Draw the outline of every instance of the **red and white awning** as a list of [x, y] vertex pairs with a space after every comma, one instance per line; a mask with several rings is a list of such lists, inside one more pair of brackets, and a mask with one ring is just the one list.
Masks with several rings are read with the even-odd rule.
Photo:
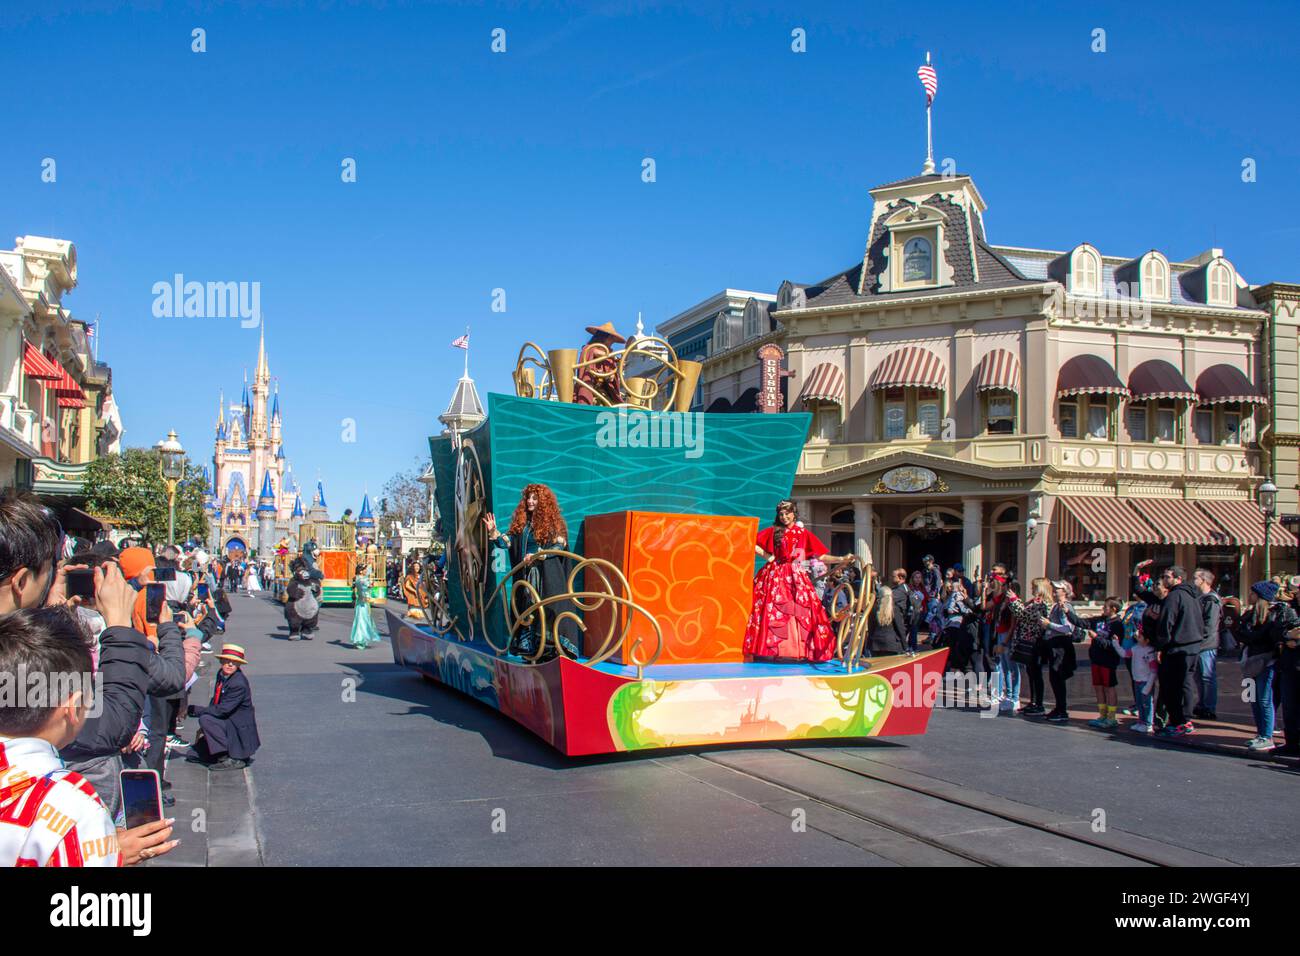
[[[1256, 503], [1244, 499], [1210, 500], [1198, 499], [1195, 503], [1232, 536], [1232, 543], [1238, 546], [1262, 547], [1265, 543], [1263, 514]], [[1271, 544], [1280, 547], [1295, 547], [1297, 542], [1294, 534], [1275, 521], [1271, 530]]]
[[1065, 544], [1117, 543], [1138, 544], [1162, 544], [1159, 535], [1124, 499], [1105, 497], [1062, 497], [1057, 499], [1057, 508], [1055, 520], [1058, 543]]
[[1129, 502], [1157, 530], [1166, 544], [1208, 546], [1229, 546], [1232, 542], [1229, 534], [1191, 501], [1179, 499], [1135, 498]]
[[24, 340], [23, 345], [23, 365], [24, 371], [29, 377], [52, 382], [58, 382], [65, 373], [58, 365], [29, 343]]
[[945, 390], [947, 386], [947, 369], [938, 355], [926, 348], [917, 346], [908, 346], [888, 354], [871, 376], [869, 386], [872, 391], [889, 388], [908, 387], [931, 388]]
[[813, 401], [826, 401], [844, 405], [845, 384], [844, 375], [840, 368], [832, 363], [821, 363], [814, 368], [808, 377], [800, 393], [799, 399], [806, 404]]
[[1020, 363], [1015, 355], [1005, 349], [995, 349], [983, 355], [975, 375], [976, 391], [1004, 390], [1013, 392], [1018, 394], [1020, 381]]

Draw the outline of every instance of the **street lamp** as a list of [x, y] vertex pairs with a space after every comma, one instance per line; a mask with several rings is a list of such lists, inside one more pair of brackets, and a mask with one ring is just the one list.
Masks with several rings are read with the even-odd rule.
[[1258, 504], [1263, 514], [1265, 531], [1264, 556], [1264, 576], [1266, 581], [1271, 578], [1271, 525], [1276, 514], [1276, 502], [1278, 487], [1270, 480], [1266, 479], [1258, 488]]
[[175, 431], [171, 429], [166, 439], [158, 442], [155, 446], [159, 453], [160, 471], [167, 488], [168, 496], [168, 514], [169, 518], [168, 539], [169, 546], [174, 544], [175, 493], [178, 482], [184, 475], [185, 467], [184, 450], [177, 438]]

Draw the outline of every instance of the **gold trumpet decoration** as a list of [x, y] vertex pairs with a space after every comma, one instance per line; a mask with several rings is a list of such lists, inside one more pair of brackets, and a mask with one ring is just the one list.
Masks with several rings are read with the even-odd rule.
[[[540, 636], [536, 652], [523, 658], [527, 663], [536, 664], [545, 656], [549, 644], [557, 655], [573, 658], [566, 652], [560, 639], [560, 624], [571, 619], [585, 635], [587, 627], [583, 618], [572, 610], [564, 610], [549, 618], [547, 609], [554, 604], [570, 601], [582, 612], [589, 613], [608, 601], [646, 616], [656, 638], [653, 653], [643, 657], [641, 638], [636, 641], [630, 651], [630, 663], [636, 668], [638, 681], [642, 678], [644, 668], [657, 662], [663, 648], [662, 630], [655, 616], [629, 598], [615, 592], [611, 575], [625, 595], [631, 593], [626, 579], [617, 566], [603, 559], [583, 557], [563, 549], [545, 549], [535, 553], [534, 560], [555, 557], [569, 558], [575, 562], [567, 577], [566, 592], [543, 598], [526, 578], [514, 579], [515, 573], [526, 565], [522, 562], [514, 566], [493, 592], [480, 610], [480, 624], [483, 638], [498, 656], [505, 656], [518, 629], [532, 626]], [[622, 644], [631, 622], [631, 614], [626, 615], [622, 628], [615, 626], [620, 615], [614, 614], [598, 648], [582, 662], [588, 666], [600, 663], [611, 657]], [[496, 645], [491, 639], [486, 622], [486, 613], [512, 580], [503, 604], [509, 636], [505, 647]], [[578, 574], [594, 574], [598, 581], [589, 581], [587, 590], [575, 590]], [[515, 613], [516, 597], [521, 591], [530, 602], [522, 613]]]
[[[526, 342], [521, 348], [513, 376], [517, 396], [572, 403], [576, 387], [580, 384], [577, 373], [586, 372], [599, 381], [614, 381], [624, 401], [612, 402], [595, 391], [596, 402], [607, 407], [621, 407], [660, 411], [688, 412], [703, 368], [699, 362], [680, 359], [673, 348], [665, 339], [655, 336], [642, 336], [632, 340], [623, 349], [613, 350], [601, 343], [587, 348], [588, 359], [580, 362], [578, 349], [557, 349], [545, 351], [533, 341]], [[640, 375], [628, 375], [628, 361], [638, 355], [647, 365]], [[600, 368], [612, 360], [616, 361], [615, 369]]]
[[[869, 629], [870, 616], [875, 604], [875, 574], [872, 566], [855, 557], [849, 565], [858, 568], [859, 578], [856, 584], [841, 580], [832, 591], [830, 606], [832, 610], [831, 622], [837, 625], [837, 654], [843, 662], [847, 672], [852, 673], [860, 660]], [[843, 607], [838, 606], [842, 595], [846, 599]]]

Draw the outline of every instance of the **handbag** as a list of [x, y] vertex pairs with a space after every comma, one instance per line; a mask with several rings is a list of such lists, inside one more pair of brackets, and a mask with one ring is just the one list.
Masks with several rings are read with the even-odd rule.
[[1243, 656], [1241, 663], [1241, 672], [1244, 678], [1255, 679], [1262, 675], [1266, 667], [1275, 660], [1270, 652], [1251, 656]]

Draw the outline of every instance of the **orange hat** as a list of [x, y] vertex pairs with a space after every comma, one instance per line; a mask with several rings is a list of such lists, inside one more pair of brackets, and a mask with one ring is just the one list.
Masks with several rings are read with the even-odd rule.
[[119, 556], [118, 563], [124, 577], [128, 580], [135, 580], [144, 570], [155, 567], [155, 560], [149, 549], [142, 547], [130, 547], [122, 551]]

